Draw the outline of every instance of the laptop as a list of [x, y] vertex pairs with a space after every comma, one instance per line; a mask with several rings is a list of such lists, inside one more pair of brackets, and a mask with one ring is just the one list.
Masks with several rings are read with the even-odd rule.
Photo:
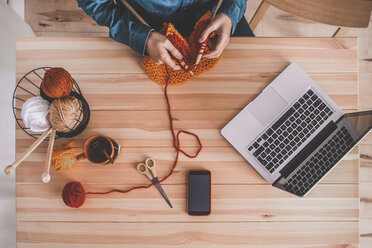
[[299, 196], [304, 196], [323, 178], [328, 174], [331, 170], [372, 128], [372, 111], [367, 111], [344, 114], [334, 101], [296, 64], [292, 63], [269, 84], [266, 88], [220, 131], [227, 140], [255, 169], [262, 177], [276, 187]]

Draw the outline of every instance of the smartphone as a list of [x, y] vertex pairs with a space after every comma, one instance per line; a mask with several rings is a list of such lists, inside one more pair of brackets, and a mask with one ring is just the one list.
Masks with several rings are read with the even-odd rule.
[[211, 213], [211, 175], [210, 171], [204, 170], [202, 171], [189, 171], [187, 175], [187, 211], [189, 215], [195, 215], [199, 216], [208, 215]]

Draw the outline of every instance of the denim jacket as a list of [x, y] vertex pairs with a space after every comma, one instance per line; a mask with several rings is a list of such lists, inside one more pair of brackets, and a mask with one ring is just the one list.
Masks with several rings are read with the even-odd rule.
[[[145, 55], [146, 45], [149, 34], [154, 30], [160, 30], [162, 22], [172, 22], [179, 31], [184, 35], [190, 34], [195, 23], [207, 10], [214, 10], [217, 1], [209, 0], [126, 0], [151, 26], [151, 28], [139, 22], [119, 0], [116, 0], [116, 4], [113, 0], [77, 0], [79, 6], [100, 25], [109, 27], [109, 34], [111, 38], [117, 41], [129, 46], [134, 50], [140, 54]], [[218, 12], [226, 14], [232, 21], [232, 34], [237, 24], [244, 15], [246, 8], [246, 0], [224, 0]]]

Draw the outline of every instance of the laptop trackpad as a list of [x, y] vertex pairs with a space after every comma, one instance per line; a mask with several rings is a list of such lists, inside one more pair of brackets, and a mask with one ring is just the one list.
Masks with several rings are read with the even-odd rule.
[[249, 106], [248, 111], [265, 127], [275, 117], [286, 107], [287, 103], [275, 90], [269, 87], [257, 97], [255, 99]]

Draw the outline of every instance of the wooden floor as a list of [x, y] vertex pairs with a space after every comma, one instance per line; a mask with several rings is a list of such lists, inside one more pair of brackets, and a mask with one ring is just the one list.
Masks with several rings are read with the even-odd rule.
[[[26, 0], [25, 18], [37, 35], [42, 36], [79, 36], [108, 37], [108, 32], [107, 28], [98, 26], [78, 8], [76, 1], [66, 0]], [[331, 35], [336, 29], [335, 27], [311, 22], [291, 15], [271, 7], [266, 14], [264, 18], [255, 31], [256, 36], [268, 37], [272, 36], [279, 37], [291, 37], [304, 36], [327, 37]], [[372, 247], [372, 138], [372, 134], [365, 138], [360, 146], [361, 161], [360, 168], [360, 192], [361, 240], [360, 238], [362, 248]], [[355, 29], [348, 32], [347, 36], [354, 36], [359, 37], [359, 70], [360, 74], [359, 79], [360, 83], [359, 90], [359, 105], [361, 109], [372, 109], [372, 27], [371, 23], [367, 29]], [[260, 0], [249, 0], [246, 15], [248, 21], [260, 3]]]

